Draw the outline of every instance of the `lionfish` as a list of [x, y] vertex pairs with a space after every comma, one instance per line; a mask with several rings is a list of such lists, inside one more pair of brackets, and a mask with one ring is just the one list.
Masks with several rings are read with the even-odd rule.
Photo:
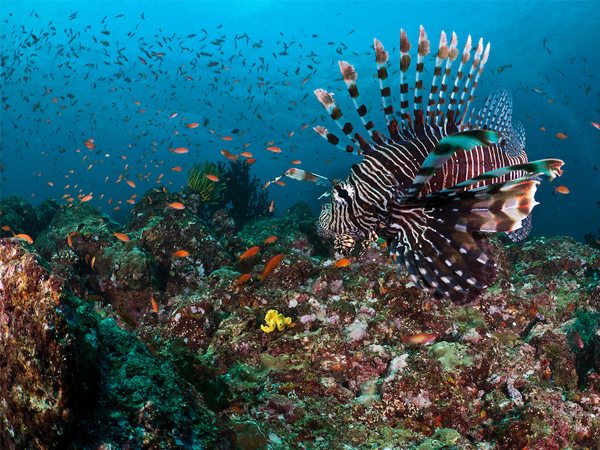
[[[296, 168], [288, 169], [282, 176], [332, 187], [326, 194], [331, 200], [323, 205], [317, 226], [321, 236], [333, 240], [336, 251], [343, 255], [348, 255], [359, 241], [365, 247], [380, 237], [386, 238], [391, 258], [406, 268], [413, 284], [439, 298], [448, 297], [457, 302], [470, 301], [495, 280], [497, 270], [485, 234], [503, 231], [513, 242], [525, 239], [531, 227], [531, 211], [537, 203], [534, 198], [541, 174], [552, 179], [562, 174], [563, 160], [547, 159], [528, 162], [525, 146], [525, 133], [522, 124], [512, 122], [512, 98], [507, 89], [491, 94], [477, 113], [470, 109], [479, 80], [489, 56], [490, 44], [484, 47], [482, 38], [473, 49], [471, 37], [467, 38], [463, 52], [459, 55], [457, 35], [453, 32], [449, 44], [446, 33], [442, 31], [427, 101], [423, 100], [423, 72], [430, 45], [425, 29], [420, 26], [411, 115], [409, 111], [409, 85], [407, 73], [411, 64], [410, 43], [405, 31], [400, 32], [400, 111], [394, 112], [388, 80], [388, 53], [379, 40], [373, 40], [383, 112], [387, 126], [388, 136], [376, 130], [365, 105], [360, 99], [355, 68], [347, 62], [340, 61], [339, 66], [350, 97], [367, 135], [363, 136], [346, 120], [332, 93], [322, 89], [315, 89], [316, 97], [345, 136], [347, 143], [321, 125], [313, 129], [327, 141], [345, 152], [361, 156], [362, 160], [352, 166], [349, 176], [343, 180], [334, 180]], [[458, 67], [454, 76], [451, 69], [458, 59]]]

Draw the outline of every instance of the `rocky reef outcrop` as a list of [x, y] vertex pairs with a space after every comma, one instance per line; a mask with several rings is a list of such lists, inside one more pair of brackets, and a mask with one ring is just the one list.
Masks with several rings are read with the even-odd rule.
[[[473, 303], [459, 306], [445, 300], [435, 300], [414, 288], [405, 274], [396, 272], [381, 248], [373, 247], [347, 265], [336, 265], [311, 227], [314, 219], [306, 208], [299, 205], [281, 217], [253, 220], [241, 227], [222, 209], [208, 219], [196, 214], [190, 199], [162, 192], [150, 192], [137, 204], [129, 224], [123, 227], [84, 205], [58, 209], [46, 229], [37, 230], [33, 246], [7, 233], [0, 243], [0, 448], [65, 448], [66, 442], [79, 448], [400, 448], [545, 448], [600, 448], [600, 251], [568, 238], [534, 238], [518, 246], [492, 242], [500, 270], [498, 281]], [[186, 209], [174, 211], [165, 204], [185, 200]], [[269, 274], [265, 269], [277, 254], [279, 265]], [[239, 256], [254, 245], [260, 248], [245, 258]], [[2, 224], [17, 227], [3, 215]]]

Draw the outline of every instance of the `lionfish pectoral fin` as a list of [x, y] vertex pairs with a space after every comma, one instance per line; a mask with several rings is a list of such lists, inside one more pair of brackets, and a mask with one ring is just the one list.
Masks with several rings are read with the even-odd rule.
[[389, 227], [392, 232], [397, 233], [396, 245], [404, 257], [404, 264], [416, 285], [438, 296], [446, 296], [459, 303], [471, 298], [494, 281], [496, 274], [496, 265], [485, 249], [487, 239], [478, 233], [510, 232], [520, 229], [536, 204], [534, 195], [539, 182], [531, 177], [524, 177], [514, 180], [485, 186], [468, 191], [439, 192], [408, 202], [399, 202], [392, 206], [392, 220]]
[[413, 205], [397, 204], [393, 213], [396, 220], [390, 226], [390, 230], [397, 233], [397, 237], [390, 249], [391, 255], [396, 255], [395, 261], [406, 268], [413, 283], [418, 287], [429, 292], [436, 297], [448, 297], [458, 303], [469, 300], [494, 281], [496, 274], [496, 265], [480, 246], [471, 233], [458, 231], [438, 220], [435, 209]]
[[518, 229], [511, 231], [505, 233], [506, 238], [513, 243], [517, 243], [521, 242], [526, 239], [529, 235], [532, 229], [532, 214], [529, 214], [526, 218], [521, 221], [522, 226]]
[[470, 130], [453, 134], [445, 137], [439, 141], [423, 162], [417, 174], [407, 192], [408, 197], [416, 198], [421, 190], [439, 169], [459, 150], [469, 151], [478, 146], [486, 146], [497, 143], [500, 138], [500, 134], [496, 132], [488, 130]]
[[331, 187], [332, 181], [326, 177], [310, 172], [301, 169], [295, 168], [290, 168], [281, 175], [266, 183], [264, 187], [266, 188], [271, 184], [276, 183], [281, 180], [281, 178], [285, 177], [300, 181], [312, 182], [320, 186], [324, 186]]

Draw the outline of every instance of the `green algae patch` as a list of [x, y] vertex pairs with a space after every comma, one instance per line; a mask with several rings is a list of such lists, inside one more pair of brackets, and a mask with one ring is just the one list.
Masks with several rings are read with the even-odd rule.
[[418, 450], [435, 450], [449, 448], [465, 448], [462, 446], [467, 443], [459, 432], [450, 428], [438, 428], [432, 436], [426, 439], [415, 448]]
[[459, 367], [469, 367], [473, 365], [473, 360], [468, 354], [468, 347], [458, 343], [451, 343], [442, 341], [432, 345], [429, 350], [430, 355], [439, 361], [445, 371], [452, 371]]
[[483, 313], [478, 309], [471, 307], [459, 307], [450, 310], [450, 319], [455, 323], [458, 328], [460, 333], [464, 333], [473, 328], [486, 328], [486, 324]]
[[569, 326], [566, 329], [567, 334], [578, 333], [584, 346], [591, 344], [598, 329], [600, 318], [600, 313], [593, 311], [589, 311], [580, 309], [575, 311], [574, 315], [576, 320]]
[[291, 365], [289, 356], [284, 354], [277, 356], [273, 356], [265, 353], [260, 356], [261, 362], [264, 367], [268, 369], [283, 370], [300, 370], [307, 369], [309, 364], [308, 361], [295, 365]]

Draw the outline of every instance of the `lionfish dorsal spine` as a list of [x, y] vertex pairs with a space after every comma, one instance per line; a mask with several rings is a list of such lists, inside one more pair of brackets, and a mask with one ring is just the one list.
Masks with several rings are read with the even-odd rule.
[[434, 71], [432, 79], [430, 91], [428, 99], [426, 116], [428, 124], [435, 124], [435, 110], [431, 110], [434, 105], [435, 107], [435, 101], [434, 97], [437, 92], [438, 94], [437, 78], [442, 75], [442, 65], [449, 55], [449, 50], [446, 33], [442, 30], [440, 40], [436, 57]]
[[444, 115], [442, 108], [446, 100], [444, 96], [448, 88], [447, 80], [451, 73], [452, 64], [456, 59], [458, 55], [458, 48], [457, 50], [458, 41], [456, 33], [452, 31], [452, 35], [445, 66], [444, 73], [442, 77], [441, 86], [439, 93], [436, 109], [436, 123], [443, 124]]
[[[466, 78], [462, 88], [462, 92], [459, 100], [456, 115], [457, 119], [458, 117], [457, 123], [462, 123], [468, 111], [467, 102], [470, 83], [474, 81], [475, 75], [482, 60], [483, 48], [483, 39], [480, 37], [473, 59], [469, 72]], [[460, 117], [462, 112], [462, 118]]]
[[[482, 55], [479, 64], [479, 66], [476, 72], [475, 77], [468, 96], [465, 108], [463, 115], [463, 119], [461, 119], [461, 124], [466, 116], [470, 106], [474, 99], [474, 94], [479, 82], [479, 79], [484, 69], [486, 63], [488, 59], [490, 50], [490, 43], [488, 42]], [[471, 112], [471, 117], [466, 123], [468, 127], [470, 127], [474, 113], [474, 108]], [[480, 41], [480, 45], [482, 45], [482, 38]]]
[[394, 109], [392, 104], [388, 101], [391, 95], [391, 90], [387, 81], [388, 77], [387, 64], [389, 59], [389, 55], [382, 44], [378, 39], [374, 38], [374, 45], [377, 69], [377, 75], [379, 82], [382, 105], [384, 114], [390, 135], [396, 134], [395, 126], [396, 122], [394, 116]]
[[338, 136], [331, 132], [326, 128], [319, 125], [314, 127], [312, 129], [331, 144], [335, 146], [339, 149], [348, 153], [355, 153], [360, 154], [360, 150], [356, 150], [356, 147], [352, 146], [353, 145], [348, 144], [344, 147], [340, 142], [340, 140]]
[[408, 112], [408, 108], [409, 102], [407, 98], [408, 90], [408, 86], [407, 71], [410, 66], [411, 58], [409, 53], [411, 45], [407, 35], [403, 28], [400, 32], [400, 51], [401, 55], [400, 62], [400, 107], [403, 129], [407, 129], [411, 122], [409, 113]]
[[424, 59], [430, 52], [430, 42], [423, 26], [421, 24], [418, 42], [417, 64], [415, 74], [415, 83], [413, 107], [413, 120], [416, 127], [421, 127], [424, 123], [422, 102], [423, 104], [422, 91], [423, 82], [422, 77], [424, 69]]
[[342, 124], [340, 119], [344, 116], [332, 94], [323, 89], [316, 89], [314, 92], [319, 101], [326, 110], [337, 125], [352, 142], [363, 150], [368, 152], [370, 150], [370, 146], [366, 140], [358, 133], [354, 133], [353, 136], [354, 129], [353, 125], [348, 121]]
[[[374, 122], [368, 118], [368, 109], [364, 103], [359, 104], [360, 95], [357, 84], [358, 75], [353, 65], [345, 61], [339, 61], [339, 68], [351, 99], [358, 115], [365, 129], [371, 138], [376, 141], [380, 141], [380, 138], [373, 132]], [[363, 141], [361, 138], [357, 136], [359, 143]]]
[[454, 121], [455, 112], [454, 109], [456, 105], [457, 101], [457, 95], [460, 89], [461, 80], [462, 80], [464, 72], [464, 68], [466, 64], [470, 59], [471, 39], [470, 34], [467, 38], [462, 54], [461, 58], [450, 96], [447, 115], [447, 120]]

